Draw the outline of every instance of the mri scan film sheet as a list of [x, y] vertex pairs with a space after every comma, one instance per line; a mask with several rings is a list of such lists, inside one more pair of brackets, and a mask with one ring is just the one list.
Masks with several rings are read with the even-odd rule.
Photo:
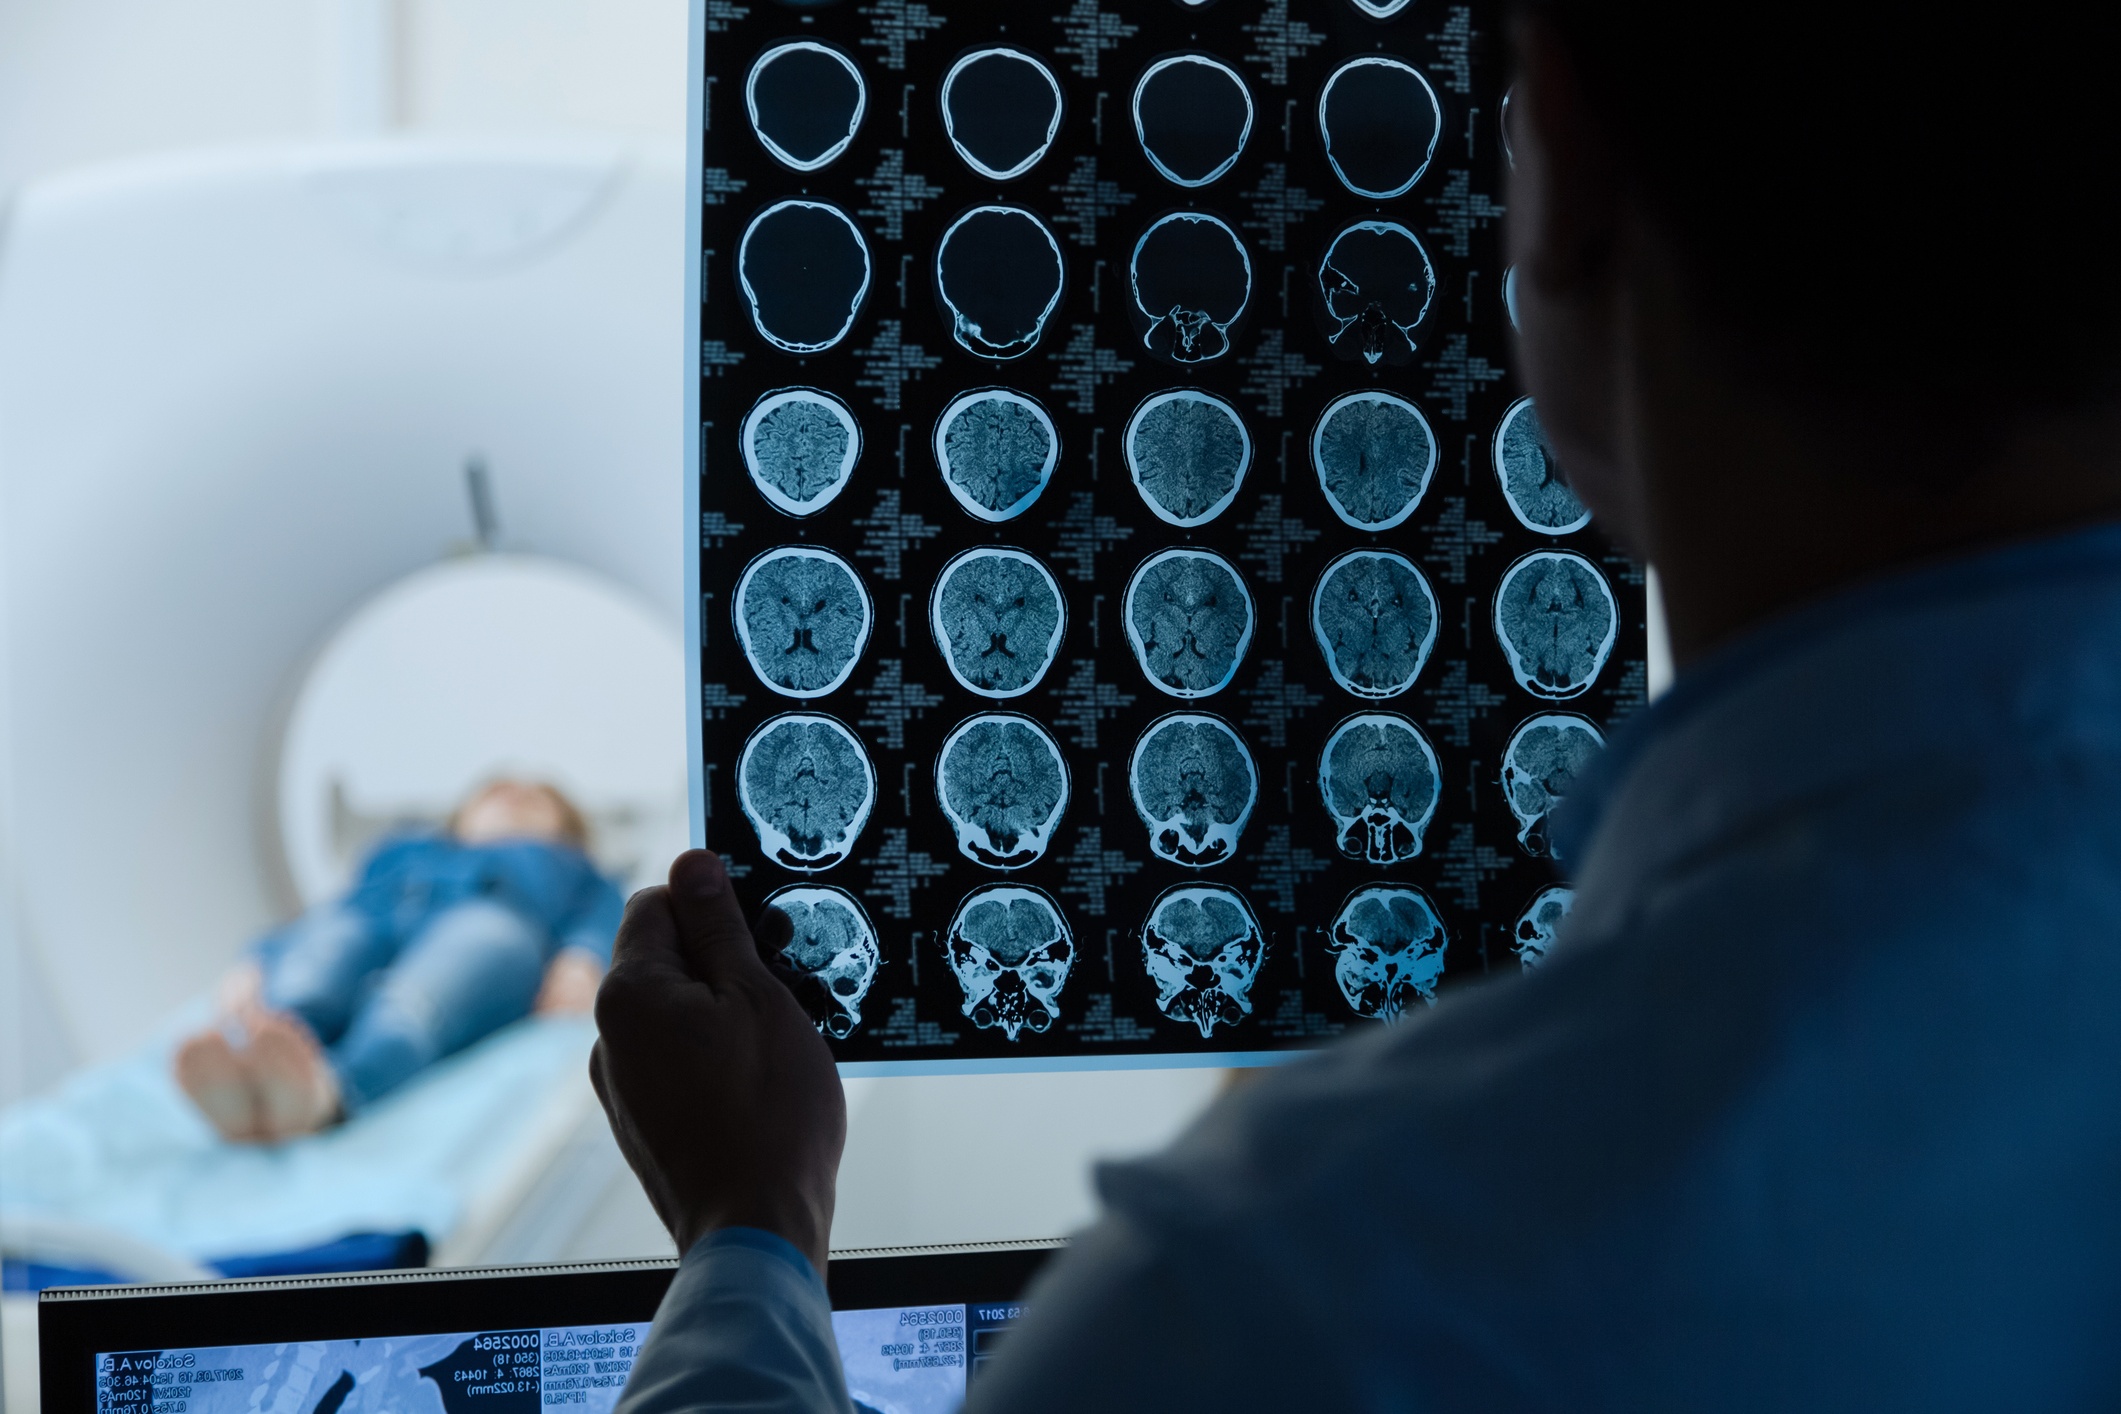
[[1569, 898], [1547, 820], [1644, 694], [1644, 581], [1574, 496], [1516, 379], [1500, 225], [1508, 159], [1499, 3], [1444, 0], [696, 0], [692, 379], [697, 828], [727, 860], [746, 907], [787, 913], [783, 965], [814, 978], [812, 1015], [850, 1073], [1259, 1064], [1352, 1030], [1399, 1023], [1469, 979], [1536, 966], [1564, 934]]

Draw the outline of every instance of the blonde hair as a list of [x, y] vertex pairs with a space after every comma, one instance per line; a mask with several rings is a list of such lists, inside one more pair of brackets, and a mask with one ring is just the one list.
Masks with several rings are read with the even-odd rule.
[[549, 782], [502, 776], [486, 780], [469, 792], [447, 818], [444, 829], [451, 835], [458, 835], [461, 818], [472, 805], [498, 789], [509, 788], [536, 793], [545, 797], [553, 806], [559, 818], [562, 839], [587, 853], [590, 846], [591, 833], [587, 818], [567, 794]]

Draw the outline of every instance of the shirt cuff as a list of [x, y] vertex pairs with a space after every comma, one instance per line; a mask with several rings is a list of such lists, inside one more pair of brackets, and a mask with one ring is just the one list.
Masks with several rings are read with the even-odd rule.
[[696, 1266], [706, 1261], [712, 1251], [731, 1247], [744, 1248], [768, 1254], [786, 1262], [822, 1294], [824, 1290], [823, 1278], [808, 1258], [784, 1238], [767, 1230], [744, 1226], [732, 1226], [715, 1230], [698, 1240], [683, 1258], [681, 1265]]

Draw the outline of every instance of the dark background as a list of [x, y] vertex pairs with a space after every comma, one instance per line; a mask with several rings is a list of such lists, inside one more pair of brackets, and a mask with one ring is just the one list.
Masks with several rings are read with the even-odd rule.
[[[1285, 1049], [1361, 1025], [1336, 988], [1325, 932], [1348, 893], [1386, 879], [1424, 888], [1450, 930], [1445, 986], [1520, 966], [1509, 942], [1518, 915], [1555, 872], [1522, 850], [1498, 780], [1505, 745], [1517, 724], [1540, 711], [1577, 711], [1607, 727], [1644, 701], [1643, 576], [1591, 528], [1557, 539], [1524, 530], [1501, 497], [1489, 444], [1517, 388], [1503, 296], [1500, 6], [1419, 0], [1382, 22], [1343, 0], [1254, 0], [940, 4], [898, 0], [805, 6], [709, 0], [703, 217], [701, 611], [709, 845], [725, 854], [749, 905], [806, 878], [857, 893], [879, 929], [885, 959], [841, 1060], [955, 1060]], [[784, 710], [828, 711], [855, 729], [878, 768], [880, 798], [847, 863], [811, 877], [766, 862], [734, 796], [734, 762], [752, 728]], [[878, 626], [849, 685], [814, 703], [779, 698], [750, 673], [730, 631], [730, 590], [750, 557], [776, 543], [831, 546], [856, 565], [877, 601]], [[934, 796], [933, 764], [943, 736], [967, 714], [1019, 710], [1049, 725], [1071, 763], [1073, 798], [1046, 857], [1005, 877], [961, 857]], [[729, 259], [753, 214], [798, 194], [838, 203], [866, 232], [877, 274], [852, 335], [828, 353], [800, 359], [770, 348], [749, 326]], [[1021, 546], [1057, 573], [1070, 616], [1059, 660], [1033, 693], [998, 704], [958, 688], [927, 630], [928, 592], [946, 559], [989, 542]], [[1031, 355], [998, 365], [969, 356], [952, 340], [929, 275], [940, 232], [965, 207], [992, 200], [1038, 211], [1062, 241], [1069, 271], [1065, 302]], [[1263, 792], [1233, 861], [1198, 872], [1157, 860], [1127, 795], [1127, 755], [1149, 721], [1175, 709], [1213, 711], [1239, 728], [1260, 767]], [[1188, 704], [1150, 687], [1128, 649], [1116, 607], [1128, 574], [1150, 553], [1180, 542], [1217, 550], [1244, 574], [1259, 616], [1252, 646], [1231, 688]], [[1080, 944], [1054, 1029], [1013, 1043], [966, 1020], [939, 942], [967, 892], [1003, 878], [1044, 888], [1060, 902]], [[1257, 284], [1228, 358], [1173, 368], [1143, 349], [1126, 308], [1126, 257], [1140, 231], [1165, 211], [1191, 207], [1217, 214], [1247, 242]], [[1310, 591], [1332, 557], [1367, 544], [1393, 548], [1421, 565], [1442, 606], [1437, 644], [1414, 689], [1382, 704], [1355, 699], [1335, 685], [1309, 633]], [[1388, 870], [1340, 856], [1315, 784], [1318, 750], [1336, 723], [1357, 710], [1397, 711], [1420, 723], [1442, 761], [1443, 793], [1419, 857]], [[1623, 616], [1614, 653], [1587, 694], [1552, 704], [1517, 687], [1490, 627], [1495, 584], [1522, 553], [1566, 547], [1601, 563]], [[1248, 1019], [1209, 1038], [1161, 1016], [1141, 960], [1140, 929], [1158, 893], [1196, 881], [1244, 891], [1270, 940]], [[1444, 109], [1444, 131], [1429, 169], [1408, 194], [1379, 204], [1349, 194], [1326, 165], [1315, 118], [1318, 90], [1340, 61], [1367, 51], [1407, 58], [1426, 74]], [[1376, 385], [1420, 406], [1441, 444], [1436, 476], [1410, 520], [1378, 537], [1347, 528], [1326, 505], [1307, 452], [1318, 413], [1337, 395]], [[1119, 437], [1140, 400], [1175, 386], [1202, 386], [1237, 405], [1254, 440], [1254, 462], [1233, 506], [1208, 525], [1183, 531], [1155, 519], [1130, 484]], [[1378, 216], [1413, 228], [1435, 267], [1437, 290], [1410, 365], [1373, 367], [1339, 357], [1318, 324], [1313, 276], [1324, 248], [1347, 223]], [[963, 390], [999, 384], [1037, 397], [1054, 417], [1063, 448], [1052, 482], [1027, 514], [996, 527], [972, 520], [946, 491], [928, 447], [940, 409]], [[1055, 147], [1024, 176], [1002, 184], [978, 178], [946, 143], [935, 89], [958, 54], [997, 41], [1037, 52], [1063, 81], [1067, 106]], [[1156, 58], [1181, 50], [1213, 53], [1246, 77], [1257, 112], [1237, 166], [1209, 187], [1183, 190], [1160, 178], [1138, 147], [1127, 107], [1136, 77]], [[870, 107], [851, 149], [822, 171], [801, 175], [774, 163], [748, 129], [741, 93], [751, 61], [773, 43], [799, 36], [838, 45], [862, 66]], [[754, 491], [735, 448], [739, 421], [760, 394], [797, 383], [838, 393], [864, 423], [865, 451], [850, 485], [825, 511], [801, 520], [778, 513]]]

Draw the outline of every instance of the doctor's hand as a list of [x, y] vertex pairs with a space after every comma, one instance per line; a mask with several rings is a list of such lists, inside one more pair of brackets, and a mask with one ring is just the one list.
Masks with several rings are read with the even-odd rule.
[[[688, 851], [672, 864], [668, 886], [641, 890], [630, 899], [594, 1009], [600, 1037], [590, 1060], [591, 1077], [619, 1145], [682, 1254], [707, 1233], [730, 1225], [762, 1228], [786, 1238], [824, 1271], [838, 1167], [845, 1136], [845, 1101], [831, 1054], [783, 970], [773, 968], [743, 918], [721, 860], [707, 851]], [[764, 926], [770, 933], [787, 933], [784, 916], [769, 911]]]

